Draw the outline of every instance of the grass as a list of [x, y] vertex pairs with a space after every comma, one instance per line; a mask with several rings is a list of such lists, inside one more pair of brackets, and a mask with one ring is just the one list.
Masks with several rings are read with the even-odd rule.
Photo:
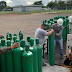
[[72, 10], [58, 10], [55, 12], [60, 13], [72, 13]]
[[44, 10], [40, 11], [36, 11], [26, 12], [19, 12], [7, 11], [0, 11], [0, 14], [29, 14], [38, 13], [47, 12], [51, 12], [64, 13], [72, 13], [72, 10]]
[[7, 11], [1, 11], [0, 14], [30, 14], [32, 12], [19, 12]]

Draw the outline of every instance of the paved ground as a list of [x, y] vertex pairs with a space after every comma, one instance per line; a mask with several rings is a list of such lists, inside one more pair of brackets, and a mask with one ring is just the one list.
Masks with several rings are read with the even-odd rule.
[[55, 65], [56, 66], [50, 66], [48, 63], [46, 67], [43, 67], [43, 72], [69, 72], [69, 68], [59, 66]]
[[[15, 34], [16, 32], [17, 36], [20, 30], [22, 31], [24, 35], [24, 39], [26, 40], [27, 36], [32, 36], [30, 37], [34, 38], [34, 36], [36, 28], [40, 27], [40, 25], [41, 25], [43, 20], [47, 19], [48, 21], [50, 18], [54, 18], [54, 16], [63, 15], [72, 15], [70, 14], [51, 14], [45, 13], [42, 13], [38, 14], [32, 14], [24, 15], [20, 15], [16, 14], [18, 15], [14, 14], [4, 15], [0, 15], [0, 34], [3, 34], [5, 36], [7, 32], [9, 32], [13, 34], [14, 32]], [[61, 67], [57, 66], [51, 66], [47, 65], [49, 66], [43, 67], [43, 72], [68, 72], [68, 69], [66, 68]]]

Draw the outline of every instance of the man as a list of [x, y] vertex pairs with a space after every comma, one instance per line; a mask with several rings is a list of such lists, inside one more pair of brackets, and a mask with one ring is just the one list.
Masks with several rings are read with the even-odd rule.
[[59, 44], [60, 52], [60, 58], [63, 59], [63, 41], [62, 34], [63, 28], [62, 23], [63, 25], [63, 20], [61, 18], [57, 20], [57, 24], [53, 24], [52, 27], [54, 31], [54, 46], [56, 50], [56, 44], [58, 43]]
[[[44, 37], [46, 36], [50, 36], [52, 34], [53, 30], [52, 28], [51, 31], [47, 32], [46, 30], [45, 32], [46, 26], [47, 28], [46, 24], [42, 24], [40, 28], [37, 28], [35, 34], [35, 38], [39, 38], [39, 42], [42, 47], [43, 47], [44, 41]], [[47, 65], [43, 63], [43, 66], [45, 66]]]

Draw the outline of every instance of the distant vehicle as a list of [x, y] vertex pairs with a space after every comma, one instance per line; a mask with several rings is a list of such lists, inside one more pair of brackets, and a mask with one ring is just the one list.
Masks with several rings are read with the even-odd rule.
[[46, 8], [42, 8], [42, 10], [49, 10]]

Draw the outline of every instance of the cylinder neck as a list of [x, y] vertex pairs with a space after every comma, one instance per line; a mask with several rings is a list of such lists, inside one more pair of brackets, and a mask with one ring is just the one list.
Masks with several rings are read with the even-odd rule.
[[33, 46], [34, 46], [34, 39], [32, 38], [30, 38], [30, 45]]
[[28, 51], [29, 51], [29, 44], [25, 44], [25, 50]]
[[11, 46], [11, 41], [9, 40], [7, 40], [7, 47]]
[[1, 45], [4, 46], [5, 46], [5, 39], [1, 39]]
[[17, 36], [13, 36], [13, 41], [15, 42], [17, 38]]
[[37, 46], [39, 43], [39, 38], [37, 38], [35, 40]]
[[25, 46], [25, 41], [26, 40], [22, 39], [20, 44], [22, 48], [23, 47]]
[[29, 35], [27, 38], [27, 42], [29, 42], [31, 37]]

